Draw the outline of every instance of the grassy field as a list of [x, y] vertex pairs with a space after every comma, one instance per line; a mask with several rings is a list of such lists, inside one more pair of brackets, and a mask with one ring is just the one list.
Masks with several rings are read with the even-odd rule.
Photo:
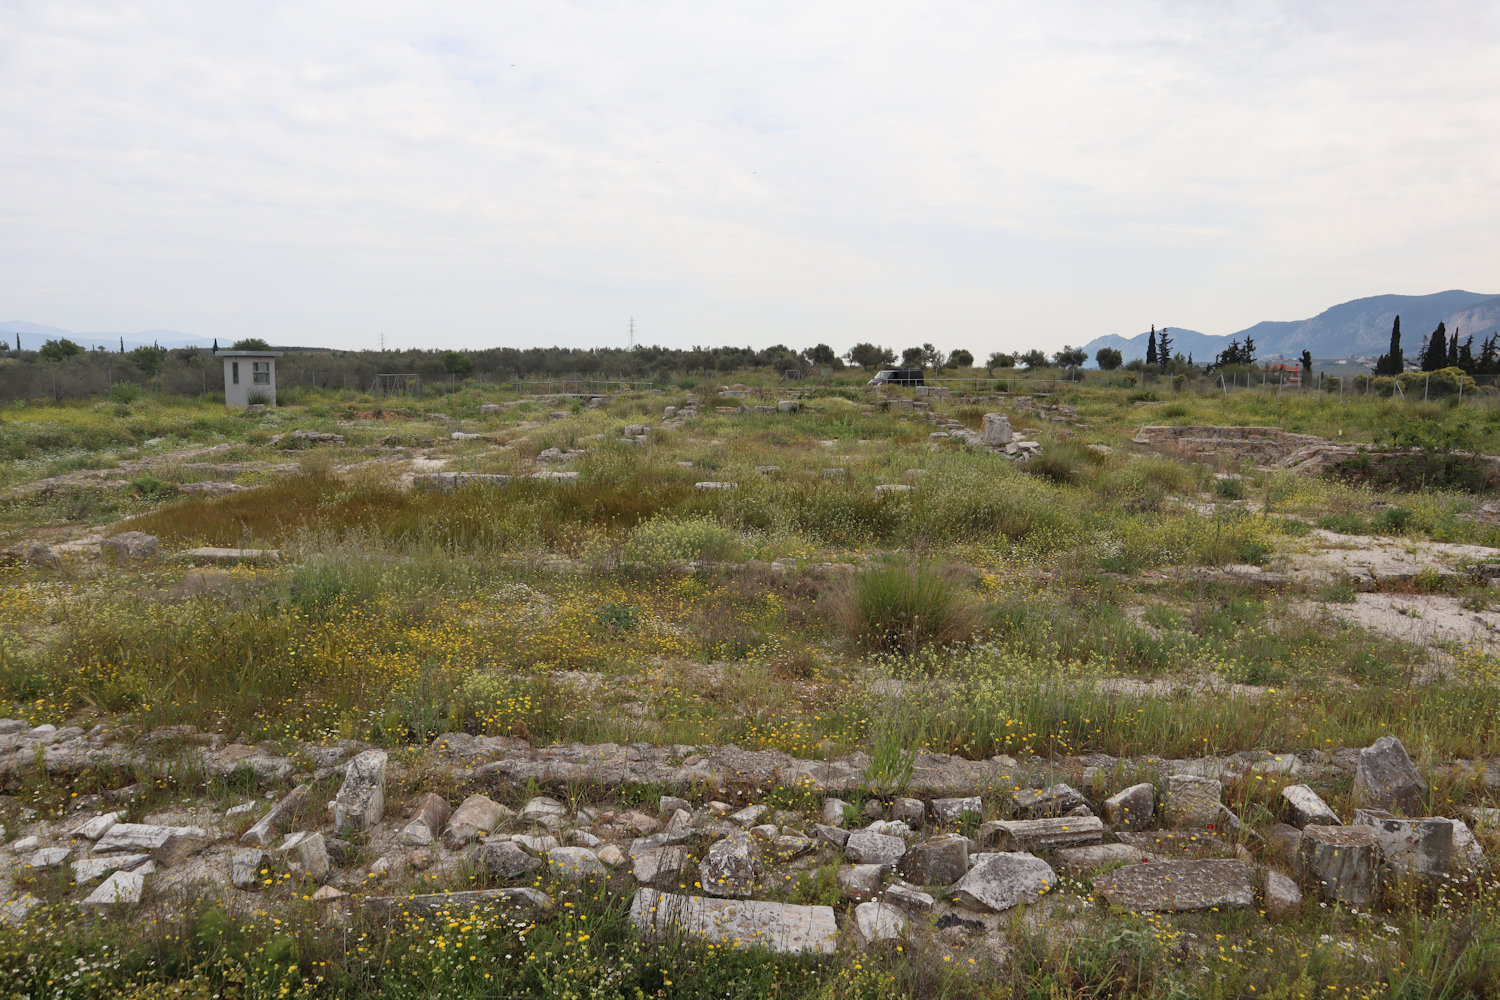
[[[616, 396], [597, 407], [471, 388], [421, 402], [308, 392], [294, 405], [256, 416], [169, 398], [0, 411], [0, 547], [38, 539], [60, 550], [55, 563], [10, 558], [0, 570], [0, 712], [36, 724], [106, 725], [140, 735], [171, 725], [289, 748], [351, 739], [414, 754], [440, 734], [458, 732], [553, 742], [731, 745], [821, 759], [861, 751], [884, 763], [927, 749], [973, 759], [1186, 758], [1359, 747], [1394, 732], [1424, 768], [1500, 757], [1500, 660], [1484, 644], [1434, 640], [1349, 622], [1341, 613], [1364, 590], [1449, 602], [1475, 616], [1500, 603], [1465, 563], [1368, 585], [1296, 574], [1328, 530], [1428, 552], [1435, 543], [1500, 546], [1482, 491], [1380, 488], [1361, 481], [1230, 463], [1211, 468], [1130, 445], [1142, 424], [1268, 425], [1348, 443], [1500, 453], [1500, 407], [1487, 395], [1464, 403], [1139, 389], [1097, 377], [1044, 399], [1064, 415], [1002, 402], [933, 397], [931, 411], [887, 406], [852, 383], [808, 386], [800, 412], [756, 412], [699, 384]], [[1153, 916], [1073, 911], [1088, 885], [1064, 887], [1051, 934], [1018, 915], [1006, 932], [1009, 952], [846, 953], [816, 961], [639, 941], [615, 892], [574, 890], [565, 919], [531, 927], [486, 914], [430, 923], [329, 926], [310, 901], [235, 920], [209, 902], [149, 929], [55, 915], [0, 934], [0, 996], [45, 996], [1457, 997], [1495, 995], [1500, 946], [1496, 885], [1488, 874], [1355, 913], [1310, 905], [1295, 921], [1247, 924], [1244, 914]], [[987, 412], [1002, 411], [1042, 455], [1024, 464], [932, 434], [950, 419], [974, 430]], [[67, 543], [127, 529], [157, 536], [161, 558], [125, 565], [69, 552]], [[1433, 783], [1432, 815], [1500, 805], [1481, 768]], [[196, 567], [172, 554], [202, 545], [279, 549], [279, 563]], [[426, 490], [410, 477], [439, 471], [516, 475], [512, 482]], [[1281, 779], [1230, 792], [1269, 807]], [[663, 424], [662, 410], [695, 397], [698, 416]], [[303, 442], [291, 431], [341, 434], [342, 442]], [[528, 478], [546, 468], [578, 472], [573, 481]], [[1224, 568], [1257, 566], [1270, 583]], [[799, 899], [821, 898], [811, 873]], [[1324, 796], [1344, 810], [1347, 788]]]

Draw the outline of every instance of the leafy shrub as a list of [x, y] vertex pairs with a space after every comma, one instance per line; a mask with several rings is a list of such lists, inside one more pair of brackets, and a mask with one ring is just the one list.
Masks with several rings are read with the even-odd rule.
[[1215, 494], [1220, 499], [1230, 501], [1242, 500], [1245, 494], [1243, 480], [1236, 477], [1218, 478], [1215, 483]]
[[626, 562], [651, 567], [665, 566], [677, 562], [704, 560], [726, 561], [741, 558], [745, 547], [739, 535], [732, 529], [707, 516], [672, 517], [659, 515], [647, 519], [632, 529], [621, 558]]
[[1103, 462], [1103, 456], [1097, 452], [1072, 441], [1052, 445], [1043, 449], [1041, 454], [1025, 463], [1023, 467], [1026, 472], [1047, 479], [1060, 485], [1067, 485], [1077, 482], [1085, 472], [1098, 467]]
[[972, 639], [979, 619], [973, 601], [950, 576], [918, 561], [888, 563], [865, 570], [855, 577], [842, 601], [841, 616], [850, 639], [861, 648], [875, 652], [909, 655], [927, 646], [953, 646]]

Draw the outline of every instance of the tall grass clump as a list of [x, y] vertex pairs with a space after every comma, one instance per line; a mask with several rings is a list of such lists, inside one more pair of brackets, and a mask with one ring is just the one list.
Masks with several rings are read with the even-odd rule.
[[981, 619], [976, 604], [951, 575], [915, 560], [877, 565], [856, 575], [840, 603], [840, 615], [851, 642], [869, 652], [909, 655], [929, 646], [954, 646], [972, 639]]

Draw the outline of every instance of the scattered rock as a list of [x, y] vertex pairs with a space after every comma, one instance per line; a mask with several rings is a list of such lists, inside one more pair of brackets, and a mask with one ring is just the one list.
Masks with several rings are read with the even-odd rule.
[[1133, 831], [1147, 829], [1154, 817], [1155, 795], [1154, 786], [1148, 782], [1130, 786], [1107, 799], [1103, 803], [1104, 820], [1112, 827], [1119, 830]]
[[481, 794], [474, 794], [465, 799], [457, 809], [452, 812], [442, 835], [443, 844], [451, 849], [458, 849], [473, 841], [479, 834], [493, 832], [512, 814], [510, 810]]
[[241, 836], [240, 842], [246, 846], [263, 848], [269, 845], [286, 827], [295, 811], [303, 804], [310, 790], [310, 785], [303, 784], [298, 786], [277, 802], [270, 811]]
[[142, 562], [155, 558], [159, 550], [159, 542], [157, 537], [140, 531], [127, 531], [105, 538], [99, 543], [101, 552], [116, 563]]
[[445, 797], [428, 792], [417, 803], [410, 820], [398, 836], [398, 842], [410, 846], [427, 846], [434, 842], [441, 833], [451, 814], [451, 807]]
[[1302, 893], [1294, 880], [1279, 872], [1268, 870], [1265, 873], [1264, 897], [1266, 912], [1273, 917], [1280, 917], [1292, 915], [1300, 911], [1302, 904]]
[[907, 847], [905, 840], [901, 837], [865, 830], [861, 830], [850, 834], [844, 846], [844, 853], [852, 861], [859, 863], [890, 865], [906, 853]]
[[1355, 771], [1353, 788], [1355, 800], [1361, 804], [1386, 809], [1398, 809], [1408, 815], [1420, 815], [1428, 788], [1398, 737], [1386, 736], [1377, 739], [1373, 745], [1361, 750]]
[[759, 848], [754, 839], [744, 832], [738, 832], [714, 843], [699, 865], [702, 890], [712, 896], [742, 898], [750, 897], [761, 870]]
[[1172, 826], [1182, 829], [1201, 829], [1216, 825], [1219, 819], [1223, 785], [1217, 779], [1186, 774], [1173, 774], [1168, 777], [1164, 810], [1167, 820]]
[[388, 756], [383, 750], [367, 750], [354, 757], [347, 766], [344, 781], [334, 801], [333, 811], [335, 831], [340, 834], [368, 830], [378, 825], [384, 814], [384, 795], [385, 773]]
[[1376, 890], [1380, 857], [1379, 836], [1373, 828], [1366, 826], [1328, 826], [1310, 825], [1303, 828], [1299, 846], [1299, 865], [1305, 877], [1318, 883], [1324, 898], [1361, 907], [1369, 902]]
[[876, 901], [868, 901], [855, 906], [851, 922], [851, 927], [856, 945], [864, 949], [883, 941], [899, 938], [906, 932], [907, 918], [896, 906]]
[[330, 871], [331, 865], [323, 834], [315, 832], [300, 832], [289, 835], [278, 850], [289, 871], [303, 873], [317, 879], [322, 879]]
[[969, 870], [968, 838], [955, 835], [944, 835], [911, 847], [898, 861], [897, 870], [903, 877], [918, 885], [950, 885], [962, 878]]
[[95, 843], [93, 851], [100, 854], [115, 851], [154, 851], [162, 847], [173, 837], [185, 837], [206, 839], [207, 835], [203, 829], [196, 827], [184, 827], [142, 824], [116, 823]]
[[931, 803], [934, 817], [941, 823], [956, 825], [965, 813], [972, 813], [977, 816], [983, 813], [983, 805], [981, 797], [977, 796], [936, 798]]
[[512, 842], [495, 840], [484, 843], [475, 848], [473, 855], [474, 862], [499, 881], [510, 882], [529, 876], [543, 867], [543, 862], [525, 851]]
[[1285, 805], [1288, 824], [1300, 830], [1309, 825], [1332, 826], [1342, 825], [1336, 813], [1307, 785], [1299, 784], [1285, 787], [1280, 794]]
[[116, 906], [133, 905], [139, 903], [143, 895], [145, 878], [143, 873], [117, 870], [86, 898], [81, 903], [86, 906]]
[[1001, 912], [1020, 904], [1034, 902], [1058, 883], [1057, 876], [1047, 863], [1028, 853], [996, 853], [986, 855], [961, 879], [951, 887], [950, 893], [961, 906], [981, 912]]
[[266, 855], [262, 850], [255, 848], [247, 848], [234, 850], [229, 857], [228, 866], [230, 881], [235, 887], [246, 890], [259, 888], [268, 876], [268, 872], [264, 872]]
[[889, 866], [880, 864], [855, 864], [840, 866], [836, 876], [836, 881], [842, 894], [847, 898], [858, 900], [871, 899], [879, 892], [885, 872], [889, 870]]
[[1082, 794], [1065, 783], [1041, 789], [1024, 789], [1014, 792], [1010, 798], [1011, 809], [1017, 815], [1024, 818], [1042, 818], [1059, 817], [1086, 803]]
[[936, 900], [931, 895], [905, 883], [897, 882], [886, 888], [884, 895], [885, 901], [909, 912], [917, 914], [931, 912], [936, 907]]
[[602, 877], [607, 875], [607, 870], [592, 850], [580, 847], [553, 847], [546, 854], [548, 868], [567, 880], [577, 881], [592, 877]]
[[692, 881], [692, 859], [688, 849], [680, 846], [667, 846], [641, 853], [633, 859], [632, 874], [638, 884], [659, 889], [672, 890], [683, 888], [687, 882]]

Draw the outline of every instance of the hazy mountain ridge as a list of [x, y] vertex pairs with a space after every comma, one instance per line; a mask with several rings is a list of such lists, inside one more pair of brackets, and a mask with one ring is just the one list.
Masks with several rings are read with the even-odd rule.
[[118, 351], [122, 336], [126, 350], [136, 346], [158, 344], [163, 348], [194, 347], [206, 348], [212, 346], [214, 339], [198, 337], [174, 330], [150, 330], [134, 332], [104, 332], [84, 333], [23, 321], [0, 322], [0, 337], [14, 345], [16, 334], [20, 334], [22, 346], [28, 350], [37, 350], [46, 340], [66, 338], [89, 350], [97, 346]]
[[[1475, 335], [1477, 341], [1500, 329], [1500, 295], [1451, 290], [1422, 296], [1385, 295], [1362, 298], [1332, 306], [1311, 319], [1296, 321], [1263, 321], [1231, 334], [1217, 336], [1197, 333], [1170, 327], [1174, 353], [1193, 354], [1195, 362], [1209, 362], [1232, 340], [1244, 341], [1247, 335], [1255, 340], [1257, 355], [1263, 357], [1278, 354], [1292, 358], [1307, 349], [1317, 358], [1338, 358], [1379, 355], [1387, 350], [1394, 316], [1401, 315], [1403, 352], [1412, 357], [1419, 351], [1423, 340], [1442, 321], [1450, 333], [1457, 329], [1461, 336]], [[1117, 347], [1127, 360], [1145, 357], [1148, 332], [1126, 338], [1115, 335], [1097, 338], [1084, 346], [1091, 358], [1099, 347]]]

